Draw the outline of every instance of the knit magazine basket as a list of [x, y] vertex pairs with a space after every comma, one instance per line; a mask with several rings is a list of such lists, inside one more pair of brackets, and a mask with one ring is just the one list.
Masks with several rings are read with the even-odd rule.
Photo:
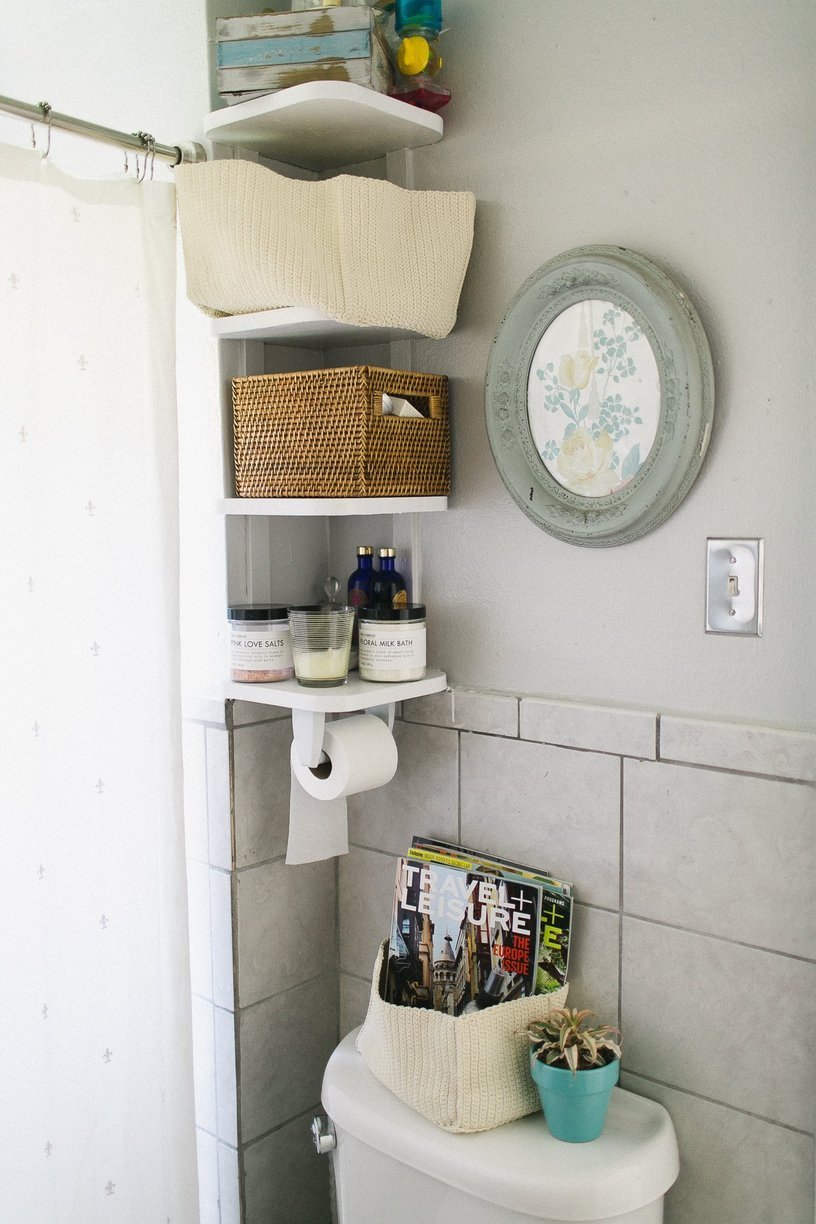
[[237, 159], [178, 166], [175, 173], [188, 297], [209, 315], [233, 315], [295, 306], [315, 308], [342, 322], [410, 330], [432, 338], [444, 338], [453, 327], [472, 245], [475, 204], [473, 193], [408, 190], [382, 180], [343, 174], [321, 182], [289, 179], [253, 162]]
[[443, 1130], [466, 1133], [488, 1130], [540, 1109], [539, 1097], [529, 1069], [529, 1042], [525, 1032], [531, 1022], [542, 1019], [552, 1010], [566, 1004], [568, 985], [554, 992], [500, 1004], [476, 1014], [453, 1017], [435, 1011], [388, 1004], [380, 996], [382, 969], [388, 950], [387, 940], [381, 947], [375, 966], [367, 1015], [357, 1038], [357, 1047], [372, 1074], [399, 1098]]
[[[450, 452], [447, 377], [366, 366], [347, 367], [233, 379], [233, 430], [236, 496], [256, 498], [420, 496], [446, 496], [450, 490]], [[421, 417], [400, 417], [382, 414], [383, 393], [407, 399], [430, 415]]]

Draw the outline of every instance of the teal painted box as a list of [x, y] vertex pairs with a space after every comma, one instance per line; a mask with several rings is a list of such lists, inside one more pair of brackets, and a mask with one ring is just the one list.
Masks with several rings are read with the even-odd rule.
[[390, 59], [378, 17], [367, 4], [295, 12], [269, 13], [255, 16], [218, 19], [216, 23], [216, 68], [219, 94], [228, 102], [243, 100], [305, 82], [319, 80], [348, 81], [385, 93], [393, 80]]

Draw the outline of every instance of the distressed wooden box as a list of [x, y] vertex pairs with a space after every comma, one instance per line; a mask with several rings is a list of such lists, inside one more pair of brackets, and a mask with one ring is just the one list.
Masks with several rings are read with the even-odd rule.
[[373, 10], [366, 4], [295, 12], [271, 13], [245, 17], [222, 18], [216, 21], [216, 63], [219, 94], [228, 104], [309, 81], [347, 81], [386, 93], [391, 82], [392, 72], [386, 44]]

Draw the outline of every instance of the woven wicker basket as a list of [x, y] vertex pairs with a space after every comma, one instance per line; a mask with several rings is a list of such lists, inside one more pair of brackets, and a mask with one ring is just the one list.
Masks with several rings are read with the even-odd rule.
[[[236, 496], [254, 498], [420, 496], [448, 495], [450, 488], [450, 455], [447, 377], [364, 366], [347, 367], [233, 379], [233, 417]], [[407, 399], [425, 414], [422, 419], [381, 414], [383, 393]]]

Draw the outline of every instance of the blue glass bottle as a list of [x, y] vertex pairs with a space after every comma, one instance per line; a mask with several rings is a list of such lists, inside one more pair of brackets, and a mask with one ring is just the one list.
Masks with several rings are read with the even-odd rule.
[[374, 549], [370, 546], [357, 546], [356, 553], [358, 562], [357, 567], [349, 577], [347, 586], [348, 600], [349, 605], [357, 608], [365, 606], [370, 602], [372, 584], [375, 574], [373, 567], [373, 557]]
[[396, 550], [392, 548], [380, 548], [378, 552], [379, 560], [379, 570], [376, 574], [372, 583], [371, 598], [372, 607], [401, 607], [406, 605], [408, 601], [408, 595], [405, 580], [395, 567]]
[[347, 590], [349, 606], [354, 607], [356, 612], [352, 638], [349, 667], [357, 667], [358, 657], [359, 610], [371, 603], [372, 593], [372, 585], [375, 574], [373, 566], [373, 546], [358, 546], [356, 550], [358, 565], [348, 579]]

